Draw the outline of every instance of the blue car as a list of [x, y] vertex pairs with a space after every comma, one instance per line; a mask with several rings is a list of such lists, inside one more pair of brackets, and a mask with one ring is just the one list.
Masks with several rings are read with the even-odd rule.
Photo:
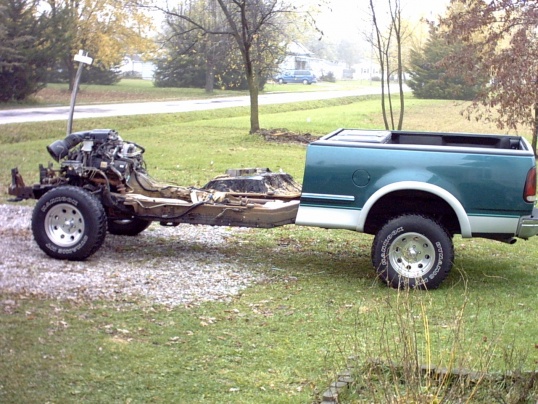
[[289, 70], [291, 71], [286, 71], [279, 75], [275, 78], [276, 82], [280, 84], [295, 83], [302, 83], [306, 85], [309, 85], [317, 82], [316, 76], [312, 72], [308, 70]]

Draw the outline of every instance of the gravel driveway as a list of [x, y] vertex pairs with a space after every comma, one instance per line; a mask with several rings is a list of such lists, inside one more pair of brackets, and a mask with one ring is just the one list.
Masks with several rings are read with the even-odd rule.
[[125, 237], [108, 235], [102, 248], [85, 262], [63, 261], [50, 258], [35, 244], [30, 227], [32, 207], [14, 205], [0, 205], [0, 292], [36, 295], [56, 299], [77, 299], [90, 300], [103, 299], [124, 302], [144, 301], [172, 306], [192, 304], [228, 298], [254, 282], [261, 280], [261, 276], [250, 273], [245, 263], [240, 262], [240, 258], [227, 256], [219, 250], [232, 234], [246, 229], [187, 225], [165, 228], [155, 224], [137, 237]]

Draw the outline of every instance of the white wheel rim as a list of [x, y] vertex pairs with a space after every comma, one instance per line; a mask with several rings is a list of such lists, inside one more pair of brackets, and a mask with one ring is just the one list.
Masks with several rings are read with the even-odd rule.
[[51, 208], [47, 213], [45, 219], [45, 230], [48, 237], [55, 245], [62, 247], [70, 247], [78, 243], [83, 236], [85, 227], [84, 219], [79, 209], [69, 204], [58, 204]]
[[418, 233], [411, 232], [400, 235], [391, 245], [389, 252], [389, 259], [392, 267], [402, 276], [408, 278], [416, 278], [421, 277], [428, 273], [432, 268], [435, 262], [436, 255], [436, 251], [433, 244], [428, 238], [423, 235]]

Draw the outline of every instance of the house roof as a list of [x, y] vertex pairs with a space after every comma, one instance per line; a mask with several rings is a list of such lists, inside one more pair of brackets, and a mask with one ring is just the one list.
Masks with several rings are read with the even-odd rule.
[[297, 42], [290, 42], [288, 45], [288, 54], [302, 56], [312, 56], [315, 54], [309, 50], [304, 46], [301, 44]]

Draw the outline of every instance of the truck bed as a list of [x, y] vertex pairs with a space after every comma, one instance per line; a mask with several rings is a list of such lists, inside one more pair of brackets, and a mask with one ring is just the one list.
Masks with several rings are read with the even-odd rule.
[[342, 228], [375, 234], [390, 218], [411, 211], [429, 215], [444, 223], [449, 232], [467, 237], [477, 236], [501, 239], [508, 239], [518, 233], [519, 219], [533, 213], [532, 189], [535, 164], [534, 154], [528, 141], [519, 136], [348, 129], [339, 129], [308, 145], [301, 200], [295, 224], [335, 228]]
[[519, 136], [455, 133], [422, 132], [373, 130], [343, 129], [339, 129], [321, 138], [318, 142], [345, 142], [351, 145], [355, 143], [361, 143], [362, 147], [367, 147], [368, 144], [377, 145], [396, 145], [403, 146], [407, 145], [418, 146], [434, 146], [476, 148], [510, 150], [529, 150], [525, 141]]

